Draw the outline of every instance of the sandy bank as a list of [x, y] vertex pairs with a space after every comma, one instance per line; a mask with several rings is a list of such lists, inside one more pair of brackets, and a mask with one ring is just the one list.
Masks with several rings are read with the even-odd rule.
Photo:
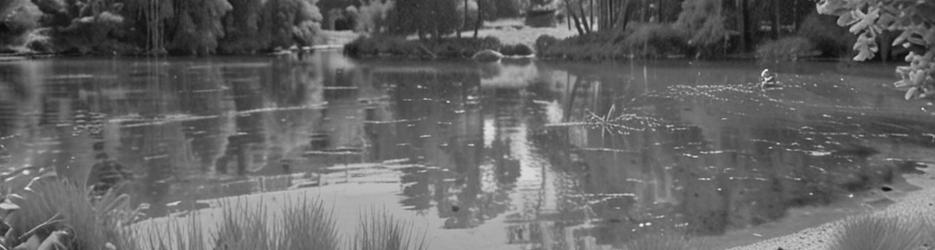
[[[900, 217], [920, 214], [935, 219], [935, 164], [929, 164], [924, 174], [914, 175], [906, 175], [906, 182], [922, 189], [911, 192], [902, 197], [894, 198], [895, 202], [883, 209], [873, 212], [870, 216], [887, 217]], [[841, 230], [844, 220], [837, 220], [791, 234], [766, 240], [750, 245], [730, 249], [734, 250], [757, 250], [776, 249], [817, 250], [828, 249], [835, 232]]]

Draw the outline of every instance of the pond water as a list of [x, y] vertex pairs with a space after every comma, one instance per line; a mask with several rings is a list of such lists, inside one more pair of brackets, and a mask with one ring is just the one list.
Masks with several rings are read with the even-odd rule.
[[[185, 210], [209, 207], [212, 199], [306, 190], [333, 204], [341, 225], [353, 226], [360, 209], [381, 207], [426, 227], [432, 249], [605, 249], [661, 233], [687, 235], [721, 248], [742, 245], [886, 205], [892, 193], [913, 190], [899, 180], [925, 162], [935, 162], [935, 119], [928, 103], [902, 101], [900, 92], [890, 88], [893, 65], [855, 65], [843, 63], [804, 63], [762, 66], [751, 62], [632, 62], [599, 64], [517, 61], [486, 65], [463, 61], [356, 61], [330, 51], [301, 59], [232, 57], [155, 59], [59, 59], [0, 63], [0, 167], [27, 174], [50, 168], [70, 176], [87, 176], [102, 189], [121, 183], [150, 217], [159, 217]], [[765, 66], [777, 72], [781, 87], [763, 89], [754, 85]]]

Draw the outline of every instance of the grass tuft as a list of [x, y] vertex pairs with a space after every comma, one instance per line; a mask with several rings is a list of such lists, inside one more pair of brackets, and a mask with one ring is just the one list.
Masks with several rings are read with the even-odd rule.
[[353, 245], [353, 250], [422, 250], [427, 249], [426, 240], [424, 234], [417, 234], [413, 225], [396, 218], [384, 210], [382, 211], [373, 210], [363, 213], [360, 217], [361, 220], [352, 243]]
[[18, 196], [11, 201], [21, 208], [5, 218], [7, 224], [11, 227], [7, 244], [12, 247], [26, 241], [34, 234], [43, 238], [51, 235], [54, 231], [65, 230], [73, 234], [73, 241], [68, 242], [70, 249], [103, 249], [108, 245], [113, 245], [121, 249], [128, 249], [126, 244], [132, 244], [132, 240], [123, 229], [123, 223], [129, 222], [135, 214], [130, 211], [127, 196], [110, 193], [92, 200], [89, 195], [91, 190], [64, 180], [52, 179], [33, 180]]
[[845, 222], [842, 230], [836, 233], [835, 237], [832, 241], [829, 249], [834, 250], [911, 250], [920, 249], [926, 244], [925, 242], [929, 236], [925, 235], [932, 230], [926, 230], [924, 224], [917, 220], [909, 220], [904, 217], [893, 217], [863, 216]]

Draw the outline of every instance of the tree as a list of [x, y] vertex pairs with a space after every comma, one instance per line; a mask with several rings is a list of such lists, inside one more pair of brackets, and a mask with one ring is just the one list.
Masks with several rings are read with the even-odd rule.
[[461, 26], [463, 16], [458, 11], [461, 4], [461, 0], [397, 0], [394, 8], [390, 12], [388, 19], [390, 24], [388, 28], [391, 33], [399, 35], [406, 35], [414, 33], [418, 34], [420, 39], [426, 39], [426, 35], [430, 35], [436, 40], [441, 40], [442, 36], [457, 31]]
[[901, 79], [894, 84], [898, 88], [906, 88], [906, 99], [931, 97], [935, 91], [935, 37], [935, 1], [899, 0], [822, 0], [816, 4], [819, 13], [838, 16], [838, 25], [849, 27], [850, 33], [859, 34], [853, 48], [859, 53], [852, 59], [859, 61], [870, 60], [879, 49], [877, 38], [886, 30], [899, 32], [899, 36], [894, 40], [893, 45], [909, 48], [911, 51], [905, 59], [910, 64], [906, 66], [899, 66], [896, 71]]
[[171, 42], [169, 44], [169, 49], [178, 51], [182, 51], [183, 54], [214, 54], [218, 44], [218, 40], [225, 35], [223, 27], [222, 19], [233, 7], [227, 0], [176, 0], [175, 8], [176, 8], [174, 32]]
[[729, 32], [725, 27], [725, 20], [722, 8], [722, 4], [721, 0], [687, 0], [682, 3], [682, 10], [676, 22], [676, 27], [690, 35], [688, 43], [708, 54], [728, 37]]
[[21, 45], [25, 42], [23, 38], [27, 32], [37, 27], [41, 13], [36, 5], [27, 0], [13, 0], [0, 3], [0, 49], [6, 46], [16, 46]]

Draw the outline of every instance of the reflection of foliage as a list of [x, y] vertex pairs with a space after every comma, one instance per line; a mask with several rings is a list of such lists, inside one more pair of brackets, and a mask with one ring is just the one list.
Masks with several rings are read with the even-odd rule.
[[908, 88], [906, 95], [907, 99], [930, 96], [935, 90], [935, 33], [935, 2], [929, 1], [915, 1], [903, 0], [899, 1], [861, 0], [848, 1], [842, 0], [821, 0], [817, 6], [819, 13], [838, 16], [838, 25], [850, 27], [849, 31], [859, 36], [853, 47], [858, 53], [853, 60], [862, 61], [871, 59], [878, 50], [877, 38], [884, 30], [897, 31], [901, 34], [894, 40], [893, 45], [901, 45], [908, 48], [922, 48], [910, 53], [905, 59], [910, 65], [896, 68], [901, 80], [894, 85], [899, 88]]

